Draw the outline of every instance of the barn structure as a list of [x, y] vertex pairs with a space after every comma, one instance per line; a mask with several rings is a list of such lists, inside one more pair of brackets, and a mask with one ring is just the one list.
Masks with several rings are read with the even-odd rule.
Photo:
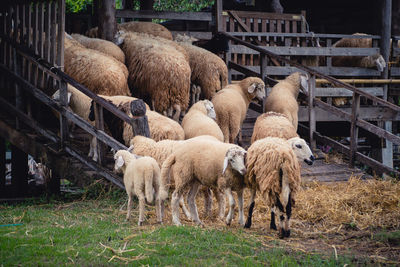
[[[213, 33], [220, 32], [229, 39], [229, 49], [224, 58], [229, 70], [229, 80], [234, 82], [247, 76], [259, 76], [267, 83], [267, 92], [278, 81], [296, 70], [309, 73], [309, 93], [301, 98], [299, 117], [299, 131], [310, 143], [314, 150], [319, 145], [329, 146], [348, 157], [351, 169], [358, 163], [367, 166], [377, 174], [400, 175], [393, 165], [393, 144], [400, 145], [396, 127], [399, 116], [400, 107], [390, 102], [390, 87], [399, 82], [399, 49], [396, 44], [400, 37], [391, 35], [392, 0], [382, 0], [379, 9], [382, 13], [379, 34], [358, 36], [335, 33], [320, 33], [310, 31], [306, 12], [280, 14], [267, 12], [225, 9], [221, 0], [216, 0], [211, 12], [158, 12], [146, 10], [135, 11], [130, 9], [114, 10], [112, 1], [102, 0], [110, 4], [111, 9], [100, 11], [100, 15], [112, 20], [121, 21], [136, 19], [184, 20], [184, 27], [176, 28], [176, 24], [164, 24], [176, 33], [183, 33], [205, 39], [210, 39]], [[123, 188], [122, 180], [113, 173], [105, 153], [109, 148], [122, 149], [126, 147], [104, 132], [103, 108], [134, 127], [136, 134], [142, 131], [135, 126], [141, 118], [133, 119], [71, 78], [63, 72], [64, 52], [64, 35], [66, 24], [72, 27], [70, 21], [66, 21], [64, 0], [35, 1], [23, 0], [6, 1], [0, 8], [0, 198], [29, 195], [27, 176], [28, 154], [47, 165], [54, 173], [48, 188], [56, 192], [60, 189], [59, 180], [64, 177], [74, 177], [78, 181], [84, 176], [100, 176]], [[67, 85], [72, 85], [96, 102], [96, 125], [92, 126], [67, 108]], [[388, 64], [383, 71], [368, 68], [332, 66], [332, 56], [370, 56], [380, 52]], [[263, 110], [263, 103], [252, 103], [242, 130], [244, 142], [249, 139], [255, 119]], [[340, 38], [372, 38], [373, 47], [368, 48], [347, 48], [331, 47]], [[97, 163], [87, 157], [88, 136], [94, 136], [104, 145], [99, 147], [100, 159]], [[11, 179], [6, 178], [6, 154], [8, 143], [11, 147]], [[302, 65], [304, 58], [318, 59], [322, 64], [311, 66]], [[73, 122], [80, 130], [71, 137], [68, 122]], [[346, 103], [341, 106], [334, 106], [336, 97], [346, 97]], [[54, 101], [50, 96], [60, 88], [61, 102]], [[99, 25], [101, 29], [108, 22], [105, 18]], [[106, 12], [111, 12], [112, 16], [104, 16]], [[341, 170], [333, 168], [332, 174]], [[192, 25], [205, 25], [198, 28]], [[347, 138], [340, 140], [338, 136]]]

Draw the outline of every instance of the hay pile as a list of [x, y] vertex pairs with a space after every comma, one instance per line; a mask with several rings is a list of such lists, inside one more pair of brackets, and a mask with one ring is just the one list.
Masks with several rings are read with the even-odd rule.
[[400, 225], [400, 183], [393, 180], [387, 180], [385, 181], [373, 179], [369, 180], [362, 180], [356, 177], [351, 177], [348, 182], [336, 183], [331, 184], [315, 183], [306, 185], [298, 194], [294, 211], [294, 219], [309, 223], [314, 224], [319, 228], [326, 229], [336, 226], [341, 226], [346, 225], [363, 230], [369, 227], [389, 227], [398, 228]]

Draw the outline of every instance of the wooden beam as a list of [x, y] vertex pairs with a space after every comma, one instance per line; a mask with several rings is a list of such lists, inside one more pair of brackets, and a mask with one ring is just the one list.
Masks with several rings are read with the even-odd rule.
[[312, 151], [316, 149], [316, 142], [313, 137], [313, 134], [316, 130], [316, 121], [314, 101], [315, 93], [315, 76], [313, 75], [309, 78], [308, 83], [308, 102], [309, 122], [309, 140], [311, 147]]
[[350, 160], [349, 164], [351, 168], [355, 166], [355, 156], [357, 151], [358, 137], [358, 129], [357, 124], [356, 124], [358, 119], [360, 107], [360, 97], [357, 93], [353, 93], [352, 112], [351, 119], [350, 140]]
[[222, 15], [223, 5], [223, 1], [221, 0], [217, 0], [214, 2], [215, 18], [215, 33], [223, 31], [224, 27], [224, 19]]
[[99, 13], [98, 38], [103, 39], [114, 42], [114, 37], [117, 31], [116, 19], [115, 0], [100, 0], [99, 3]]
[[177, 12], [145, 11], [122, 10], [116, 10], [116, 18], [152, 18], [157, 19], [180, 20], [186, 20], [201, 21], [205, 21], [212, 22], [212, 17], [210, 12]]

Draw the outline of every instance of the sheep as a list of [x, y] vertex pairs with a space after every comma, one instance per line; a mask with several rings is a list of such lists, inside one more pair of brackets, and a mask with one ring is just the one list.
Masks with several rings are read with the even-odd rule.
[[[133, 22], [129, 22], [118, 24], [117, 25], [117, 29], [121, 31], [121, 30], [127, 32], [134, 32], [150, 34], [150, 35], [157, 36], [164, 38], [164, 39], [173, 40], [172, 35], [172, 34], [168, 29], [161, 25], [156, 23], [148, 22], [143, 22], [131, 21]], [[96, 27], [91, 29], [86, 32], [86, 35], [92, 38], [98, 38], [98, 27]]]
[[[179, 148], [183, 146], [189, 142], [196, 140], [210, 140], [219, 141], [215, 137], [208, 135], [202, 135], [204, 136], [199, 136], [186, 140], [163, 140], [157, 142], [149, 138], [142, 136], [136, 136], [131, 139], [129, 146], [133, 148], [133, 153], [142, 156], [149, 156], [153, 157], [161, 167], [166, 158]], [[211, 212], [212, 201], [212, 197], [208, 189], [203, 187], [201, 190], [205, 196], [205, 210], [206, 216], [209, 216]], [[221, 219], [224, 215], [224, 198], [220, 196], [219, 192], [214, 189], [214, 194], [219, 204], [219, 216]], [[187, 218], [191, 216], [189, 212], [186, 208], [183, 198], [180, 199], [180, 204]]]
[[[379, 53], [374, 55], [362, 57], [363, 56], [336, 56], [332, 58], [332, 66], [343, 66], [356, 67], [371, 68], [376, 67], [381, 73], [386, 65], [384, 58]], [[372, 38], [343, 38], [338, 41], [331, 46], [334, 47], [351, 47], [368, 48], [372, 48]], [[365, 36], [368, 34], [360, 33], [356, 33], [352, 35], [359, 36]]]
[[195, 140], [187, 143], [172, 154], [164, 161], [161, 171], [161, 183], [167, 188], [170, 174], [174, 178], [175, 186], [171, 201], [172, 222], [176, 225], [181, 225], [179, 218], [178, 204], [184, 192], [189, 188], [188, 199], [188, 204], [190, 211], [192, 220], [198, 224], [202, 224], [198, 216], [197, 208], [195, 202], [195, 198], [200, 185], [216, 188], [225, 192], [229, 199], [229, 212], [225, 221], [229, 226], [233, 217], [235, 202], [232, 194], [232, 190], [237, 191], [239, 207], [239, 224], [244, 225], [243, 214], [243, 191], [244, 185], [243, 180], [243, 176], [246, 172], [244, 161], [247, 152], [242, 148], [233, 144], [228, 144], [217, 141], [205, 140]]
[[216, 111], [217, 123], [220, 127], [224, 136], [224, 142], [233, 143], [238, 134], [246, 115], [249, 104], [255, 98], [262, 100], [265, 96], [265, 84], [260, 78], [254, 77], [248, 77], [236, 84], [232, 84], [228, 85], [214, 95], [212, 102]]
[[247, 171], [245, 178], [246, 185], [250, 187], [251, 191], [251, 197], [248, 217], [246, 223], [245, 228], [250, 228], [251, 224], [251, 219], [255, 203], [254, 200], [257, 189], [262, 195], [267, 202], [271, 209], [271, 219], [270, 228], [276, 230], [275, 217], [276, 212], [279, 219], [279, 238], [290, 237], [290, 220], [292, 207], [294, 207], [296, 194], [300, 187], [301, 178], [300, 175], [300, 167], [299, 162], [291, 146], [283, 139], [275, 137], [266, 137], [255, 142], [249, 147], [248, 151], [246, 167]]
[[159, 223], [162, 223], [161, 202], [165, 200], [168, 195], [164, 188], [160, 182], [160, 168], [157, 163], [156, 160], [150, 157], [144, 157], [138, 158], [126, 150], [120, 150], [115, 153], [114, 158], [115, 162], [114, 169], [117, 172], [122, 172], [124, 184], [128, 197], [127, 215], [126, 220], [130, 219], [132, 204], [132, 196], [133, 192], [139, 199], [139, 216], [138, 225], [141, 226], [144, 222], [145, 200], [149, 203], [153, 202], [153, 189], [155, 194], [156, 204], [156, 214]]
[[122, 63], [125, 64], [125, 56], [121, 49], [118, 46], [111, 42], [106, 40], [95, 38], [89, 38], [83, 35], [77, 34], [72, 34], [71, 36], [80, 43], [87, 48], [88, 48], [99, 51], [114, 58], [118, 60]]
[[64, 62], [65, 72], [73, 78], [97, 94], [112, 95], [125, 95], [130, 96], [130, 93], [127, 80], [128, 71], [125, 65], [115, 59], [95, 50], [85, 48], [81, 45], [76, 45], [77, 41], [71, 41], [68, 36], [65, 40], [65, 50], [64, 48], [65, 55]]
[[[89, 120], [90, 108], [92, 99], [71, 85], [68, 84], [67, 89], [68, 98], [67, 102], [68, 104], [68, 108], [72, 110], [76, 114], [93, 125], [95, 124]], [[91, 139], [89, 152], [87, 156], [91, 158], [95, 161], [99, 160], [98, 159], [97, 146], [96, 138], [93, 136]], [[53, 100], [60, 101], [60, 92], [58, 89], [52, 96]]]
[[297, 97], [301, 88], [305, 93], [308, 93], [308, 81], [309, 77], [308, 74], [303, 74], [299, 72], [295, 72], [290, 75], [273, 86], [270, 93], [267, 98], [265, 103], [264, 112], [273, 111], [279, 113], [285, 114], [289, 119], [296, 131], [298, 126], [298, 108]]
[[217, 139], [222, 142], [224, 141], [224, 137], [221, 130], [218, 125], [215, 121], [216, 117], [214, 107], [211, 101], [207, 100], [203, 100], [198, 102], [191, 107], [188, 112], [184, 117], [181, 124], [184, 130], [185, 134], [185, 139], [187, 139], [198, 136], [203, 135], [209, 135], [213, 136]]
[[141, 34], [127, 33], [124, 37], [124, 41], [122, 48], [126, 56], [126, 61], [129, 71], [129, 76], [128, 81], [131, 88], [135, 88], [132, 93], [137, 97], [141, 98], [152, 106], [154, 110], [170, 117], [172, 116], [174, 120], [178, 121], [181, 113], [187, 109], [189, 102], [190, 76], [191, 72], [189, 64], [186, 59], [184, 54], [179, 51], [173, 46]]
[[186, 51], [189, 56], [189, 62], [191, 70], [191, 83], [200, 86], [201, 90], [201, 98], [210, 100], [216, 92], [220, 90], [228, 84], [228, 72], [227, 67], [224, 61], [216, 55], [202, 48], [192, 45], [188, 43], [181, 42], [180, 44]]
[[[154, 111], [151, 111], [147, 104], [146, 106], [146, 112], [151, 138], [157, 141], [166, 139], [177, 140], [184, 140], [184, 129], [175, 121]], [[127, 145], [133, 137], [134, 135], [131, 125], [130, 125], [115, 117], [112, 113], [105, 109], [103, 109], [103, 114], [104, 122], [110, 130], [113, 137], [118, 141]], [[131, 101], [138, 99], [133, 97], [113, 96], [101, 96], [105, 99], [112, 103], [119, 109], [124, 112], [129, 116], [131, 116], [130, 105]], [[93, 121], [94, 119], [94, 106], [92, 102], [90, 109], [89, 119]]]
[[278, 137], [287, 140], [288, 143], [292, 148], [300, 162], [303, 161], [309, 165], [312, 165], [315, 159], [311, 150], [305, 141], [305, 140], [300, 138], [296, 132], [293, 126], [288, 119], [286, 115], [274, 112], [270, 112], [262, 114], [258, 117], [254, 126], [253, 132], [251, 140], [251, 144], [263, 138], [268, 137]]
[[201, 40], [193, 41], [192, 44], [207, 50], [217, 55], [220, 54], [225, 53], [229, 51], [229, 38], [227, 37], [223, 34], [219, 32], [219, 33], [215, 34], [210, 40]]

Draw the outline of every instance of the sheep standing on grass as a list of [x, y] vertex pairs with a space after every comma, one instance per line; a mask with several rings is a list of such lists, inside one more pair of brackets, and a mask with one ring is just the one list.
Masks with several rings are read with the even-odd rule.
[[125, 64], [125, 56], [121, 49], [115, 44], [112, 42], [106, 40], [95, 38], [90, 38], [83, 35], [77, 34], [71, 34], [71, 36], [81, 44], [87, 48], [99, 51], [116, 59], [122, 63]]
[[[189, 142], [199, 140], [207, 140], [218, 141], [215, 137], [207, 135], [199, 136], [186, 140], [164, 140], [157, 142], [152, 139], [142, 136], [136, 136], [132, 139], [130, 143], [130, 147], [133, 147], [133, 153], [142, 156], [149, 156], [154, 158], [158, 163], [161, 166], [168, 156], [169, 156], [175, 151]], [[205, 199], [205, 213], [208, 217], [211, 213], [212, 201], [212, 197], [211, 193], [207, 187], [203, 187], [199, 190], [204, 193]], [[225, 214], [225, 200], [218, 190], [214, 190], [214, 194], [216, 198], [219, 205], [219, 217], [223, 218]], [[185, 205], [184, 199], [182, 197], [180, 200], [180, 205], [186, 216], [189, 220], [191, 216]], [[170, 182], [172, 183], [175, 179], [171, 176]]]
[[303, 74], [299, 72], [295, 72], [290, 75], [272, 87], [271, 91], [266, 100], [264, 110], [265, 108], [265, 112], [272, 111], [286, 115], [296, 131], [298, 126], [298, 110], [299, 108], [297, 100], [298, 95], [301, 89], [306, 93], [308, 93], [308, 80], [309, 78], [307, 74]]
[[[384, 59], [381, 54], [377, 53], [377, 54], [370, 56], [338, 56], [332, 57], [332, 66], [339, 66], [343, 67], [345, 66], [350, 67], [377, 68], [381, 72], [385, 69], [386, 63]], [[351, 47], [368, 48], [372, 48], [372, 38], [343, 38], [338, 41], [331, 46], [334, 47]], [[352, 35], [359, 36], [366, 36], [366, 34], [360, 33], [356, 33]]]
[[71, 37], [67, 35], [65, 39], [65, 59], [64, 57], [65, 72], [80, 83], [84, 85], [93, 92], [97, 94], [110, 95], [125, 95], [130, 96], [130, 92], [127, 81], [128, 73], [126, 66], [119, 61], [96, 50], [86, 48]]
[[129, 84], [132, 90], [133, 95], [142, 99], [152, 106], [154, 110], [170, 117], [178, 121], [182, 110], [185, 112], [189, 104], [190, 77], [191, 73], [190, 67], [183, 53], [179, 51], [173, 46], [142, 34], [126, 33], [124, 37], [122, 48], [126, 56], [126, 61], [129, 71]]
[[[156, 204], [156, 213], [158, 222], [162, 224], [161, 203], [169, 196], [160, 182], [160, 169], [156, 161], [150, 157], [144, 157], [138, 158], [126, 150], [118, 150], [114, 156], [115, 164], [114, 168], [116, 172], [123, 172], [124, 176], [123, 177], [125, 187], [128, 197], [127, 215], [126, 219], [129, 220], [130, 218], [132, 206], [132, 197], [134, 193], [139, 198], [139, 215], [138, 226], [142, 225], [144, 221], [145, 201], [148, 203], [152, 203], [155, 196]], [[153, 197], [153, 191], [154, 189], [154, 196]]]
[[208, 135], [213, 136], [220, 141], [223, 142], [224, 138], [221, 130], [218, 125], [215, 121], [216, 117], [214, 107], [211, 101], [207, 100], [202, 101], [198, 102], [191, 107], [188, 112], [184, 117], [181, 125], [185, 132], [185, 139], [189, 139], [197, 136], [204, 135]]
[[189, 57], [189, 62], [191, 70], [191, 83], [200, 87], [201, 95], [195, 95], [196, 102], [201, 98], [210, 100], [214, 95], [218, 91], [225, 87], [228, 83], [228, 71], [227, 67], [225, 63], [221, 58], [214, 54], [202, 48], [183, 42], [179, 44], [186, 50]]
[[224, 142], [231, 143], [235, 141], [246, 115], [249, 104], [255, 98], [262, 100], [265, 96], [265, 84], [260, 78], [254, 77], [248, 77], [236, 84], [231, 84], [227, 86], [220, 91], [216, 93], [212, 99], [213, 104], [216, 112], [217, 122], [221, 129], [224, 136]]
[[251, 220], [255, 202], [254, 201], [256, 190], [260, 191], [264, 199], [271, 208], [271, 218], [270, 229], [276, 229], [275, 218], [275, 213], [277, 213], [279, 220], [279, 238], [290, 237], [290, 220], [292, 208], [294, 206], [296, 194], [300, 187], [301, 178], [300, 175], [300, 167], [299, 162], [291, 146], [284, 139], [273, 137], [268, 137], [260, 140], [253, 143], [248, 150], [247, 161], [247, 167], [246, 182], [251, 189], [251, 202], [248, 216], [245, 227], [250, 228], [251, 224]]
[[188, 204], [190, 211], [192, 220], [198, 224], [202, 224], [198, 216], [197, 208], [195, 199], [199, 186], [202, 185], [213, 188], [217, 188], [222, 191], [228, 196], [229, 202], [229, 212], [226, 218], [226, 222], [229, 226], [233, 217], [235, 202], [232, 194], [232, 190], [236, 191], [238, 196], [239, 210], [239, 224], [244, 225], [243, 212], [243, 190], [245, 185], [242, 177], [246, 173], [245, 162], [246, 151], [237, 145], [222, 143], [218, 141], [199, 140], [187, 143], [172, 154], [163, 162], [161, 173], [161, 182], [166, 189], [170, 179], [170, 175], [174, 178], [175, 186], [171, 201], [172, 222], [176, 225], [181, 225], [178, 208], [180, 200], [188, 188]]

